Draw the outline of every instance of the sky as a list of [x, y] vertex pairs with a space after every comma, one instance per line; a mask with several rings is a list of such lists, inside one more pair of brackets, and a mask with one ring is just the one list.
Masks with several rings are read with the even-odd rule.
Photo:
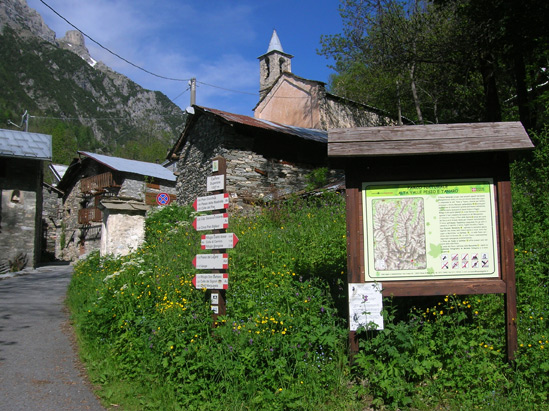
[[[27, 0], [28, 5], [39, 13], [59, 39], [72, 27], [48, 8], [44, 2], [89, 37], [85, 39], [91, 57], [104, 63], [114, 70], [125, 75], [146, 89], [159, 90], [183, 109], [190, 105], [189, 78], [197, 78], [196, 104], [235, 113], [253, 116], [253, 108], [259, 100], [259, 56], [266, 53], [273, 31], [276, 30], [284, 51], [292, 56], [292, 72], [301, 77], [328, 83], [332, 70], [328, 67], [332, 62], [316, 52], [321, 48], [320, 35], [340, 34], [342, 25], [338, 9], [340, 0], [91, 0]], [[134, 64], [160, 76], [180, 79], [185, 81], [165, 80], [147, 73], [121, 60], [96, 44], [90, 38]]]

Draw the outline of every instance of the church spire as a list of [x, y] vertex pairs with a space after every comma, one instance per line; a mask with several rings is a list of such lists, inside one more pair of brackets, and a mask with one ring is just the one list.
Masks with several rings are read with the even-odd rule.
[[260, 61], [260, 99], [264, 96], [266, 92], [278, 79], [285, 71], [291, 73], [291, 60], [293, 56], [284, 52], [279, 38], [275, 29], [273, 32], [268, 48], [267, 52], [258, 58]]
[[276, 30], [273, 30], [273, 32], [269, 45], [267, 52], [268, 53], [272, 51], [275, 51], [284, 52], [281, 43], [277, 34]]

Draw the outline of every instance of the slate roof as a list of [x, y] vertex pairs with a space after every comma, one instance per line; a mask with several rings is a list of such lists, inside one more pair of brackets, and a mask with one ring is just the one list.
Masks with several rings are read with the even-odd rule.
[[5, 157], [14, 157], [41, 160], [52, 160], [52, 137], [50, 135], [3, 129], [0, 129], [0, 156]]
[[157, 178], [174, 182], [176, 181], [176, 177], [173, 172], [159, 164], [126, 159], [98, 154], [82, 151], [77, 151], [81, 156], [88, 157], [116, 171], [130, 173]]
[[295, 136], [303, 139], [316, 141], [323, 143], [327, 143], [328, 139], [328, 132], [323, 130], [309, 128], [297, 127], [284, 124], [256, 118], [248, 116], [230, 113], [215, 109], [195, 106], [197, 108], [205, 112], [208, 112], [222, 118], [232, 124], [238, 124], [279, 132]]
[[169, 152], [167, 158], [171, 158], [171, 156], [179, 151], [183, 146], [185, 142], [187, 133], [192, 123], [196, 121], [197, 115], [208, 114], [232, 126], [238, 125], [245, 128], [263, 130], [280, 133], [301, 139], [306, 140], [314, 141], [318, 143], [327, 144], [328, 140], [328, 132], [323, 130], [308, 128], [297, 127], [243, 115], [241, 115], [201, 106], [194, 105], [186, 110], [193, 115], [178, 139]]

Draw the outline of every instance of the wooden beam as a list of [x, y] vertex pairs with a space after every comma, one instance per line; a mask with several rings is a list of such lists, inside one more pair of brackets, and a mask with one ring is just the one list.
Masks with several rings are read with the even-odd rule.
[[455, 294], [461, 295], [480, 294], [505, 293], [507, 289], [505, 282], [499, 279], [470, 279], [465, 280], [457, 279], [456, 280], [394, 281], [382, 281], [383, 287], [382, 293], [384, 297], [388, 297], [393, 296], [397, 297], [408, 296], [441, 296]]
[[533, 145], [520, 121], [500, 123], [444, 124], [420, 126], [372, 127], [329, 130], [328, 155], [332, 157], [364, 157], [393, 155], [393, 156], [427, 154], [482, 152], [532, 149]]

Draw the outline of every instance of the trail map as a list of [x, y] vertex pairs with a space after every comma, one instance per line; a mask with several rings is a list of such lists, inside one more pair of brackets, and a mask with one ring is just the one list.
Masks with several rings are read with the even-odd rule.
[[363, 210], [366, 281], [443, 279], [450, 278], [482, 278], [497, 277], [498, 273], [494, 185], [491, 179], [482, 180], [406, 182], [386, 183], [363, 183]]

